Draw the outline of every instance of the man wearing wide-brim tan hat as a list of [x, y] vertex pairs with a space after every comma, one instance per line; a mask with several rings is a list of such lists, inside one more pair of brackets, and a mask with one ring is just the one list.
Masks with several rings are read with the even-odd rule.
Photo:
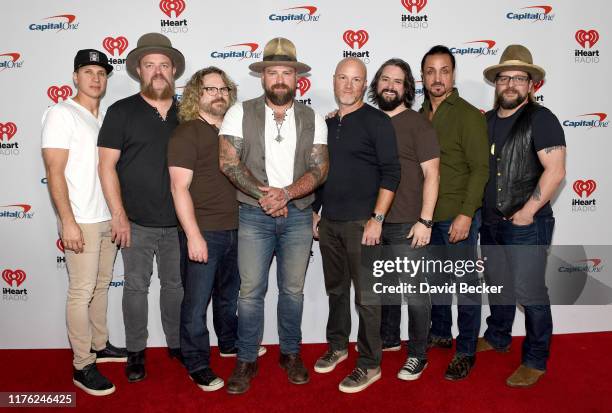
[[485, 274], [486, 284], [503, 286], [502, 294], [489, 294], [491, 315], [487, 319], [487, 330], [476, 346], [478, 351], [508, 352], [512, 341], [511, 335], [517, 302], [523, 306], [525, 314], [526, 337], [523, 343], [521, 364], [505, 382], [512, 387], [527, 387], [536, 383], [545, 374], [553, 328], [550, 303], [545, 282], [547, 248], [550, 244], [554, 226], [554, 218], [550, 203], [565, 175], [565, 142], [563, 129], [554, 113], [532, 101], [533, 83], [544, 79], [545, 70], [534, 64], [530, 51], [522, 45], [511, 45], [506, 48], [498, 64], [484, 70], [485, 79], [495, 84], [495, 108], [486, 114], [490, 149], [490, 175], [483, 202], [483, 223], [480, 234], [483, 254], [488, 259]]
[[314, 200], [314, 191], [326, 178], [328, 169], [327, 130], [324, 118], [307, 106], [295, 101], [297, 75], [309, 71], [311, 67], [298, 61], [295, 46], [289, 39], [278, 37], [268, 42], [264, 48], [263, 60], [248, 66], [253, 72], [260, 73], [264, 95], [232, 106], [225, 115], [220, 131], [220, 168], [237, 188], [237, 198], [240, 203], [238, 238], [238, 263], [241, 280], [241, 286], [238, 303], [238, 350], [236, 367], [228, 381], [227, 391], [231, 394], [245, 393], [249, 388], [251, 379], [256, 375], [258, 349], [263, 332], [265, 296], [271, 259], [276, 253], [278, 289], [278, 330], [280, 346], [280, 363], [292, 384], [306, 384], [309, 380], [309, 374], [300, 356], [304, 280], [313, 239], [311, 205]]
[[171, 357], [180, 358], [179, 323], [183, 291], [180, 274], [180, 259], [176, 216], [170, 189], [170, 181], [167, 160], [167, 145], [174, 128], [178, 125], [175, 80], [184, 72], [185, 62], [182, 53], [174, 48], [167, 37], [158, 33], [148, 33], [139, 38], [136, 48], [129, 53], [127, 59], [127, 70], [131, 77], [140, 82], [140, 92], [114, 103], [108, 110], [98, 137], [100, 177], [104, 194], [112, 214], [111, 226], [113, 242], [122, 249], [125, 279], [123, 298], [123, 312], [128, 358], [125, 372], [129, 383], [145, 379], [145, 351], [148, 334], [148, 293], [155, 255], [161, 285], [160, 296], [161, 319]]

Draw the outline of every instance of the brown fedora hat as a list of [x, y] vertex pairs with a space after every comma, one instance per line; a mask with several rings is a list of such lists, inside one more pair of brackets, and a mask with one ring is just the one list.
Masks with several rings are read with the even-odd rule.
[[140, 79], [136, 69], [142, 57], [149, 54], [162, 54], [167, 56], [172, 60], [176, 70], [174, 78], [178, 78], [184, 73], [185, 67], [185, 60], [183, 54], [178, 50], [172, 47], [171, 41], [165, 36], [159, 33], [148, 33], [141, 36], [138, 40], [137, 47], [128, 53], [126, 64], [129, 75], [136, 80]]
[[298, 74], [305, 73], [311, 70], [310, 66], [297, 61], [296, 49], [294, 44], [289, 39], [278, 37], [269, 41], [266, 45], [263, 52], [263, 61], [251, 64], [248, 68], [254, 72], [261, 73], [267, 66], [287, 66], [295, 68]]
[[504, 51], [500, 59], [499, 64], [491, 66], [485, 69], [483, 74], [486, 79], [492, 83], [494, 83], [497, 75], [503, 71], [523, 71], [529, 73], [533, 81], [537, 82], [541, 80], [545, 77], [545, 70], [539, 66], [533, 64], [533, 61], [531, 53], [525, 46], [519, 45], [509, 45]]

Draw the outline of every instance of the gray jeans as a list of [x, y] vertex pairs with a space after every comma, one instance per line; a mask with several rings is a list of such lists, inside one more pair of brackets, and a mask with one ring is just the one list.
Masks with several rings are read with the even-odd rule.
[[160, 295], [160, 306], [162, 326], [166, 337], [166, 341], [169, 348], [179, 348], [180, 309], [183, 296], [183, 290], [180, 274], [180, 256], [177, 227], [145, 227], [131, 222], [131, 247], [122, 249], [125, 279], [122, 304], [127, 350], [133, 352], [145, 350], [148, 336], [148, 294], [153, 268], [153, 259], [155, 255], [161, 288]]

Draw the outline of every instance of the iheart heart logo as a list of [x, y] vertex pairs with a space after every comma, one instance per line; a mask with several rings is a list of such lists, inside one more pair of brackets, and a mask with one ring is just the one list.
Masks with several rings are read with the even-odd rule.
[[9, 269], [5, 269], [2, 273], [2, 277], [9, 286], [13, 286], [14, 282], [18, 288], [25, 280], [26, 278], [26, 274], [22, 269], [13, 270]]
[[305, 93], [310, 89], [311, 85], [311, 81], [306, 77], [300, 77], [297, 81], [297, 88], [300, 92], [300, 96], [304, 96]]
[[65, 100], [72, 96], [73, 92], [71, 87], [67, 85], [61, 86], [52, 86], [48, 88], [47, 93], [48, 97], [57, 104], [60, 99]]
[[354, 31], [349, 29], [344, 32], [343, 37], [344, 42], [351, 47], [353, 50], [356, 42], [360, 50], [367, 42], [369, 38], [368, 32], [364, 30], [360, 30]]
[[63, 254], [65, 251], [61, 238], [58, 238], [56, 242], [56, 246]]
[[108, 51], [111, 55], [115, 56], [115, 51], [117, 52], [117, 56], [120, 56], [127, 48], [129, 43], [126, 37], [122, 36], [115, 38], [109, 36], [104, 39], [102, 43], [104, 49]]
[[595, 190], [597, 186], [595, 181], [591, 179], [585, 181], [581, 180], [576, 180], [573, 185], [573, 189], [581, 199], [586, 191], [586, 198], [588, 198]]
[[545, 81], [543, 78], [542, 80], [533, 83], [534, 90], [534, 94], [536, 92], [544, 85]]
[[15, 135], [17, 131], [17, 127], [15, 123], [11, 122], [6, 122], [8, 123], [0, 123], [0, 141], [2, 141], [4, 136], [6, 136], [8, 141]]
[[416, 13], [418, 13], [426, 6], [427, 2], [427, 0], [401, 0], [401, 3], [406, 9], [409, 13], [413, 13], [413, 9], [416, 9]]
[[599, 39], [599, 34], [596, 30], [592, 30], [586, 31], [581, 29], [576, 32], [575, 37], [576, 41], [585, 49], [587, 41], [589, 45], [588, 48], [592, 48], [596, 44]]
[[172, 12], [175, 12], [175, 17], [179, 17], [179, 16], [185, 9], [186, 5], [184, 0], [161, 0], [159, 4], [160, 10], [170, 18], [172, 18]]

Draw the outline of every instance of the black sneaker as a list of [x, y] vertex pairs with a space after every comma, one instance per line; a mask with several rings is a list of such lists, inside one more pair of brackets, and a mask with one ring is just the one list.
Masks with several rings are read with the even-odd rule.
[[460, 380], [466, 378], [469, 374], [475, 363], [475, 356], [470, 356], [458, 354], [455, 354], [448, 367], [445, 374], [445, 379], [453, 381]]
[[421, 375], [424, 370], [427, 366], [427, 361], [423, 360], [413, 357], [409, 357], [403, 366], [399, 371], [397, 375], [398, 379], [409, 381], [418, 379]]
[[452, 348], [452, 338], [443, 338], [435, 336], [430, 336], [428, 340], [428, 348], [441, 348], [448, 349]]
[[215, 391], [221, 389], [224, 385], [224, 381], [220, 378], [209, 368], [205, 368], [190, 374], [190, 378], [195, 382], [197, 386], [201, 388], [203, 391], [208, 392]]
[[92, 349], [91, 352], [96, 354], [96, 363], [115, 362], [123, 362], [127, 361], [127, 350], [124, 348], [118, 348], [113, 346], [108, 340], [105, 348], [97, 351]]
[[115, 391], [115, 386], [104, 376], [98, 371], [95, 362], [86, 366], [81, 370], [73, 369], [73, 383], [88, 394], [95, 396], [103, 396], [111, 394]]

